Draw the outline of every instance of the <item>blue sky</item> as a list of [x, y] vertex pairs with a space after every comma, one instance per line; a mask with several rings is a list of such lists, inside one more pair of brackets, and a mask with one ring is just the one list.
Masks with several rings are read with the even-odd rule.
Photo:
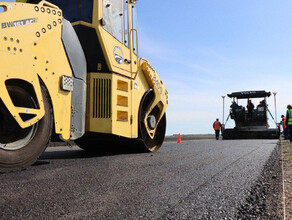
[[[168, 135], [178, 133], [190, 134], [213, 133], [212, 124], [217, 117], [222, 120], [222, 96], [235, 91], [256, 90], [262, 90], [277, 92], [277, 120], [280, 121], [280, 115], [286, 113], [286, 105], [292, 102], [290, 92], [292, 88], [292, 83], [289, 79], [292, 74], [292, 33], [291, 28], [292, 12], [292, 1], [248, 0], [200, 0], [168, 1], [140, 0], [137, 5], [138, 9], [139, 29], [139, 47], [140, 55], [148, 58], [153, 66], [163, 79], [169, 91], [169, 106], [167, 112], [168, 125], [167, 130]], [[270, 110], [274, 115], [274, 98], [270, 97], [268, 101]], [[231, 99], [227, 98], [225, 102], [225, 121], [226, 119]], [[233, 127], [233, 123], [229, 119], [227, 126]], [[271, 119], [270, 125], [275, 126]], [[258, 104], [259, 99], [254, 102]]]
[[[192, 0], [175, 1], [139, 0], [137, 4], [139, 29], [139, 56], [149, 59], [152, 65], [160, 75], [169, 90], [169, 106], [167, 112], [167, 135], [178, 133], [193, 134], [213, 133], [212, 124], [217, 117], [222, 121], [222, 96], [235, 91], [256, 90], [277, 91], [277, 120], [280, 121], [280, 115], [286, 113], [286, 104], [292, 104], [290, 92], [292, 88], [290, 78], [292, 71], [292, 30], [291, 26], [292, 14], [292, 0], [271, 1], [267, 0]], [[229, 110], [230, 98], [225, 98], [225, 120]], [[270, 111], [274, 114], [274, 104], [273, 97], [268, 99]], [[233, 123], [229, 119], [227, 126], [232, 127]], [[271, 126], [275, 126], [271, 120]]]

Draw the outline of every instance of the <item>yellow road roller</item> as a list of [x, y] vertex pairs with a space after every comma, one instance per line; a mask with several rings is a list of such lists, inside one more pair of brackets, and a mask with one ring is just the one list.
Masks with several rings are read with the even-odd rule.
[[51, 139], [65, 141], [74, 140], [78, 146], [86, 150], [96, 150], [103, 146], [108, 146], [122, 142], [130, 144], [135, 148], [144, 151], [154, 151], [161, 147], [165, 136], [166, 126], [166, 110], [168, 103], [168, 92], [163, 82], [148, 60], [144, 58], [139, 58], [138, 35], [136, 16], [136, 8], [137, 0], [60, 0], [42, 1], [28, 0], [13, 2], [0, 2], [0, 146], [0, 171], [13, 170], [29, 166], [35, 162], [45, 149]]

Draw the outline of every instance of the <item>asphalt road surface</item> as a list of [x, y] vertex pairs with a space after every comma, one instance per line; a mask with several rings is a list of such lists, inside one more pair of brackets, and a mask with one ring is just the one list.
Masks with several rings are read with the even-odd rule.
[[35, 165], [25, 170], [11, 173], [0, 174], [0, 219], [155, 219], [235, 219], [238, 213], [238, 207], [243, 204], [249, 192], [261, 173], [263, 168], [276, 146], [277, 140], [249, 140], [227, 141], [202, 140], [183, 142], [179, 144], [172, 142], [165, 143], [158, 152], [142, 154], [126, 154], [122, 152], [107, 153], [103, 152], [93, 155], [74, 147], [70, 149], [65, 147], [49, 148]]

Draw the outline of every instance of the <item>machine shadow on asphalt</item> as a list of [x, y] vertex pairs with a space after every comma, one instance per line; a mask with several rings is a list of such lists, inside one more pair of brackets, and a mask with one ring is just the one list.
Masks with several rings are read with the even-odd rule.
[[138, 154], [142, 153], [134, 149], [121, 146], [116, 147], [116, 146], [108, 148], [99, 148], [98, 150], [91, 152], [93, 151], [88, 151], [80, 149], [74, 146], [73, 149], [69, 149], [65, 147], [60, 150], [61, 149], [57, 146], [55, 150], [53, 147], [49, 148], [41, 155], [39, 159], [35, 164], [41, 161], [49, 159], [51, 160], [64, 159], [77, 159], [92, 158], [97, 157], [112, 156], [124, 154], [133, 154], [140, 153]]

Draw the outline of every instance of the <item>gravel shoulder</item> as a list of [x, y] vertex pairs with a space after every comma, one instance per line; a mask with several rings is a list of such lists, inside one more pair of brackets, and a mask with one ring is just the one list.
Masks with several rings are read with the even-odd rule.
[[286, 219], [292, 219], [292, 147], [289, 142], [290, 141], [282, 140], [283, 163], [284, 179], [284, 191], [285, 207]]
[[246, 200], [246, 203], [238, 210], [245, 210], [244, 214], [238, 219], [260, 219], [271, 220], [269, 219], [279, 220], [283, 219], [284, 212], [283, 209], [283, 182], [281, 152], [281, 142], [279, 142], [264, 167], [261, 174], [251, 190], [249, 196]]

